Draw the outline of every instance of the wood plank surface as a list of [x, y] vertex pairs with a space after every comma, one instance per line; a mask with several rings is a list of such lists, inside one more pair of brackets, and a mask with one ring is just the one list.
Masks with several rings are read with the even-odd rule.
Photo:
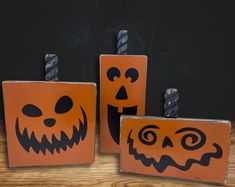
[[[92, 165], [86, 166], [70, 166], [48, 167], [41, 167], [19, 168], [14, 169], [8, 167], [7, 151], [6, 142], [5, 127], [3, 123], [4, 122], [0, 122], [0, 186], [55, 186], [53, 185], [62, 186], [113, 186], [117, 187], [122, 186], [126, 186], [130, 187], [135, 186], [147, 187], [160, 186], [214, 186], [210, 184], [200, 183], [187, 181], [154, 177], [139, 175], [127, 174], [123, 174], [119, 172], [119, 157], [117, 153], [116, 155], [110, 154], [102, 154], [98, 153], [98, 138], [96, 145], [96, 156], [95, 161]], [[229, 160], [229, 164], [228, 177], [226, 186], [235, 186], [235, 126], [232, 130], [231, 139], [231, 144]]]

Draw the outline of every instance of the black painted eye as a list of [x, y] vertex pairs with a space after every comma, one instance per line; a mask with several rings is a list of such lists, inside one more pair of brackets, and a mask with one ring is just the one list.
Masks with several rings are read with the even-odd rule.
[[62, 114], [68, 112], [73, 106], [73, 102], [71, 98], [67, 96], [62, 96], [57, 102], [55, 108], [55, 112], [58, 114]]
[[139, 74], [137, 70], [133, 68], [131, 68], [127, 70], [125, 74], [125, 77], [128, 78], [130, 77], [131, 78], [131, 82], [135, 82], [138, 78]]
[[[186, 127], [186, 128], [179, 129], [175, 134], [183, 133], [185, 132], [189, 132], [183, 136], [181, 140], [181, 144], [185, 149], [190, 151], [195, 150], [200, 148], [205, 144], [206, 140], [206, 136], [201, 130], [194, 128], [190, 127]], [[188, 141], [192, 140], [191, 141], [191, 142]]]
[[110, 81], [114, 81], [114, 77], [118, 77], [119, 78], [121, 74], [119, 69], [115, 67], [110, 68], [107, 72], [107, 76]]
[[42, 116], [42, 111], [36, 106], [32, 104], [29, 104], [25, 105], [22, 109], [23, 114], [30, 117], [38, 117]]
[[139, 131], [138, 136], [138, 137], [141, 142], [142, 143], [146, 145], [152, 145], [156, 143], [157, 139], [157, 135], [155, 131], [153, 130], [155, 129], [159, 129], [159, 127], [155, 125], [148, 125], [144, 127]]

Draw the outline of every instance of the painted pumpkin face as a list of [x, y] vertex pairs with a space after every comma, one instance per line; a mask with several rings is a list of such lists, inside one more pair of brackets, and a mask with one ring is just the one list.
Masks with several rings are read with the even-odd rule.
[[120, 119], [121, 114], [138, 115], [144, 115], [145, 103], [146, 82], [147, 64], [147, 57], [145, 56], [109, 55], [101, 55], [100, 58], [100, 107], [101, 139], [101, 145], [100, 147], [102, 152], [118, 152], [119, 150]]
[[[44, 165], [54, 165], [82, 163], [89, 163], [93, 161], [94, 153], [94, 137], [96, 88], [94, 84], [88, 84], [53, 82], [18, 82], [8, 81], [3, 83], [3, 87], [8, 141], [9, 160], [11, 166]], [[15, 155], [22, 155], [20, 157]]]
[[227, 165], [229, 145], [230, 127], [230, 122], [226, 121], [214, 121], [182, 119], [169, 119], [149, 117], [150, 118], [132, 117], [124, 117], [121, 122], [121, 169], [126, 172], [133, 172], [159, 176], [163, 176], [205, 181], [211, 182], [222, 183], [225, 181]]

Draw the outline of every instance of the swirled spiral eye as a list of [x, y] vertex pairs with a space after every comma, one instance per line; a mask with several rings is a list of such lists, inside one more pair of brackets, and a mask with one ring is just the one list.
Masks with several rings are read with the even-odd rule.
[[152, 145], [156, 143], [157, 139], [156, 131], [155, 133], [153, 130], [154, 129], [159, 129], [159, 127], [155, 125], [148, 125], [144, 127], [139, 131], [138, 136], [138, 137], [141, 142], [142, 143], [148, 145]]
[[[191, 150], [189, 151], [195, 150], [200, 148], [205, 144], [206, 140], [206, 135], [200, 130], [196, 128], [187, 127], [185, 128], [180, 129], [174, 133], [177, 134], [186, 132], [189, 132], [183, 136], [181, 140], [181, 143], [183, 147], [187, 150]], [[189, 142], [191, 139], [191, 144], [189, 144]], [[195, 133], [190, 133], [190, 131], [193, 132]]]

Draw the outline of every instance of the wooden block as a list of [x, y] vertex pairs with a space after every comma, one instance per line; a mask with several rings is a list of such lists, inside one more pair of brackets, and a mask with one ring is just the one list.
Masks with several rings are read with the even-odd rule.
[[217, 120], [210, 120], [188, 119], [179, 118], [173, 119], [153, 117], [122, 116], [121, 119], [120, 154], [121, 161], [120, 166], [122, 172], [136, 173], [149, 175], [169, 177], [217, 183], [224, 183], [226, 178], [227, 165], [228, 159], [230, 138], [231, 124], [229, 121]]
[[101, 130], [100, 143], [100, 152], [112, 153], [119, 152], [119, 145], [120, 123], [120, 117], [122, 114], [135, 115], [144, 115], [145, 111], [145, 100], [146, 86], [147, 64], [147, 56], [127, 55], [101, 55], [100, 58], [100, 126]]
[[92, 83], [53, 82], [13, 81], [3, 81], [3, 92], [5, 108], [5, 116], [7, 135], [8, 156], [10, 167], [29, 166], [59, 165], [76, 164], [86, 164], [94, 162], [94, 147], [96, 104], [96, 85]]

